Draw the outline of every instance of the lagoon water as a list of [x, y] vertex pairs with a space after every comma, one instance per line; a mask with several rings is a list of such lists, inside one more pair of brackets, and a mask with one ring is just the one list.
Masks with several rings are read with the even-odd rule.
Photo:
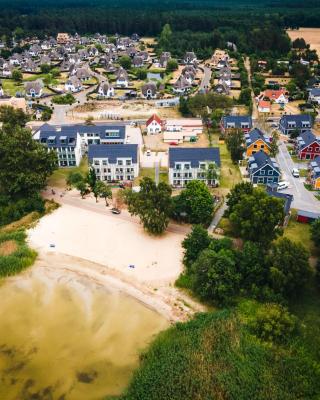
[[31, 276], [27, 276], [5, 282], [0, 288], [0, 400], [101, 400], [106, 396], [120, 394], [127, 385], [138, 362], [139, 354], [157, 333], [168, 326], [168, 322], [162, 317], [134, 299], [119, 292], [93, 287], [88, 291], [67, 283], [59, 283], [51, 284]]

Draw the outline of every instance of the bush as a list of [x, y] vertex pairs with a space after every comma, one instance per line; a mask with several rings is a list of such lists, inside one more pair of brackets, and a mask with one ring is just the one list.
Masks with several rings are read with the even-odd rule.
[[65, 105], [69, 104], [70, 105], [74, 103], [75, 103], [76, 99], [75, 98], [72, 94], [69, 93], [65, 95], [54, 96], [52, 100], [52, 102], [56, 104]]
[[31, 212], [36, 211], [42, 214], [45, 210], [44, 201], [39, 194], [35, 196], [30, 198], [24, 199], [20, 199], [14, 202], [9, 200], [5, 198], [0, 199], [0, 226], [8, 224], [14, 221], [18, 220], [27, 214]]
[[36, 259], [37, 253], [29, 248], [25, 243], [26, 235], [24, 231], [18, 231], [10, 233], [0, 233], [0, 246], [5, 242], [12, 241], [17, 245], [17, 249], [10, 254], [6, 255], [0, 255], [0, 276], [3, 277], [14, 275], [20, 272], [24, 269], [32, 265]]

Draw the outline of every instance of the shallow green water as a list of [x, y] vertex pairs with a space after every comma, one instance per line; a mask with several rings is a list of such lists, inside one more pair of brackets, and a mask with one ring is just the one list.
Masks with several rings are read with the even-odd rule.
[[107, 395], [118, 394], [125, 388], [138, 361], [138, 355], [156, 333], [168, 326], [167, 322], [161, 317], [135, 300], [120, 293], [107, 292], [101, 289], [85, 290], [65, 284], [57, 284], [51, 287], [34, 278], [27, 278], [21, 282], [7, 282], [0, 287], [0, 400], [90, 400], [101, 399]]

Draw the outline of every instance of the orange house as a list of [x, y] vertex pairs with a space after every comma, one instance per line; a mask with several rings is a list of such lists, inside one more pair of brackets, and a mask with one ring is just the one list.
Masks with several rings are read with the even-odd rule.
[[250, 157], [261, 150], [267, 154], [270, 154], [270, 143], [269, 139], [265, 137], [262, 131], [257, 128], [252, 129], [249, 133], [245, 135], [246, 147], [246, 157]]

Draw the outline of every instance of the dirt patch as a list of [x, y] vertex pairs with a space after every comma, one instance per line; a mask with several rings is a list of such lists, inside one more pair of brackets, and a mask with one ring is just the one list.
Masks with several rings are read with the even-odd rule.
[[17, 251], [18, 247], [17, 243], [13, 240], [10, 240], [0, 243], [0, 256], [8, 256], [12, 254], [16, 251]]
[[293, 41], [298, 38], [304, 38], [305, 42], [309, 44], [310, 44], [310, 48], [316, 50], [319, 56], [320, 56], [320, 28], [300, 28], [297, 30], [288, 30], [287, 33], [292, 41]]

